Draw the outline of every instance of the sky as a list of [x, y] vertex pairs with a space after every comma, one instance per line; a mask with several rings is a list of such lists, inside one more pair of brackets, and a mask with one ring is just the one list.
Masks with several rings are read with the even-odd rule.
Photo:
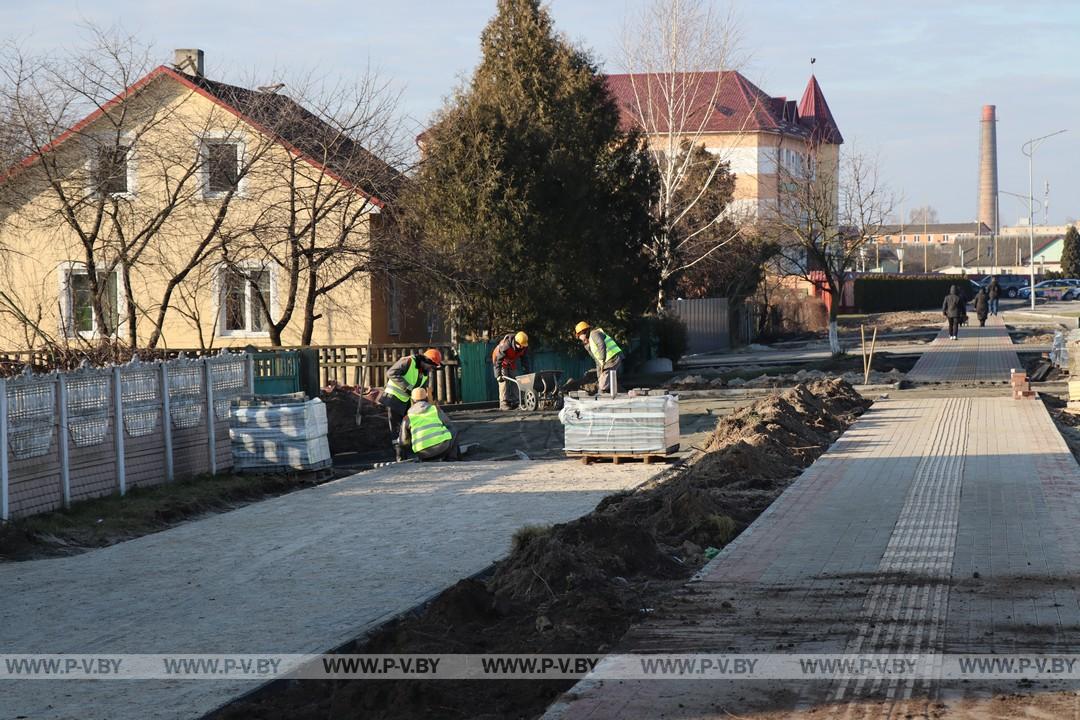
[[[1080, 30], [1080, 3], [1067, 0], [909, 0], [903, 2], [872, 0], [735, 0], [732, 5], [748, 59], [741, 71], [770, 95], [799, 99], [810, 74], [810, 57], [816, 58], [814, 70], [848, 146], [878, 157], [883, 180], [899, 197], [904, 215], [916, 206], [932, 205], [943, 222], [973, 221], [976, 211], [979, 123], [982, 104], [997, 105], [1000, 190], [1028, 195], [1028, 162], [1020, 148], [1026, 140], [1063, 129], [1069, 132], [1046, 141], [1034, 155], [1034, 184], [1041, 223], [1045, 184], [1049, 182], [1049, 223], [1080, 217], [1080, 64], [1072, 58]], [[173, 47], [197, 47], [205, 50], [207, 76], [233, 82], [255, 77], [272, 84], [286, 67], [348, 81], [371, 66], [400, 89], [402, 108], [419, 129], [479, 60], [479, 34], [495, 10], [495, 0], [398, 0], [394, 2], [241, 0], [0, 0], [4, 20], [0, 36], [34, 52], [55, 52], [85, 40], [80, 24], [115, 25], [149, 43], [168, 61]], [[634, 13], [641, 0], [550, 0], [548, 6], [558, 30], [593, 53], [605, 71], [621, 72], [619, 45], [626, 17]], [[1026, 199], [1000, 196], [1001, 224], [1013, 224], [1028, 213]]]

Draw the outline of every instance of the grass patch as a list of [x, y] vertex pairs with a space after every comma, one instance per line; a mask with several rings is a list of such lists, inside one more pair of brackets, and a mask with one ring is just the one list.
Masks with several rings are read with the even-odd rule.
[[0, 561], [25, 560], [74, 554], [124, 541], [162, 530], [203, 515], [226, 511], [261, 499], [317, 484], [314, 474], [290, 475], [229, 475], [203, 476], [147, 488], [134, 488], [122, 497], [117, 494], [76, 503], [70, 508], [22, 518], [0, 525]]

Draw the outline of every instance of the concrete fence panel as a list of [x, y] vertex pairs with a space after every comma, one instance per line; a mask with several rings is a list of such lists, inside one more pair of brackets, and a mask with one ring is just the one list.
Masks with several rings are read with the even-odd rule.
[[245, 355], [223, 354], [219, 356], [146, 363], [135, 361], [122, 366], [34, 376], [27, 374], [0, 381], [0, 518], [5, 520], [53, 510], [81, 500], [159, 484], [176, 478], [226, 470], [233, 465], [227, 424], [231, 400], [252, 390], [253, 365]]

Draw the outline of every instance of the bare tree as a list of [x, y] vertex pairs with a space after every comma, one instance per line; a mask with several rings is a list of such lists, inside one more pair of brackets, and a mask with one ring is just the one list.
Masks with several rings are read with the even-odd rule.
[[[206, 158], [194, 148], [192, 140], [214, 132], [216, 137], [236, 136], [244, 130], [237, 116], [215, 107], [208, 113], [185, 112], [197, 93], [154, 72], [151, 50], [119, 32], [90, 27], [88, 47], [57, 57], [34, 58], [9, 45], [0, 62], [0, 86], [4, 105], [8, 108], [5, 133], [17, 143], [18, 155], [25, 158], [4, 177], [0, 197], [10, 229], [52, 237], [62, 247], [73, 242], [78, 260], [67, 270], [67, 300], [59, 302], [60, 333], [68, 341], [120, 339], [124, 334], [128, 345], [137, 346], [139, 317], [151, 319], [150, 346], [157, 344], [174, 283], [183, 281], [182, 273], [165, 280], [165, 298], [159, 298], [157, 285], [145, 285], [149, 295], [135, 293], [137, 278], [158, 277], [163, 266], [161, 248], [172, 237], [203, 237], [205, 245], [220, 242], [219, 232], [234, 192], [228, 192], [213, 205], [207, 204], [202, 181]], [[201, 262], [205, 255], [196, 251], [194, 261]], [[251, 160], [261, 152], [252, 146]]]
[[[670, 289], [682, 273], [716, 255], [738, 236], [738, 220], [732, 217], [730, 160], [739, 137], [753, 116], [752, 111], [730, 128], [724, 147], [701, 151], [721, 109], [718, 101], [727, 72], [740, 65], [738, 27], [732, 15], [718, 13], [707, 0], [648, 0], [625, 27], [622, 45], [622, 63], [628, 75], [630, 112], [637, 127], [644, 133], [658, 177], [658, 191], [654, 205], [655, 230], [646, 249], [660, 277], [656, 295], [657, 310], [662, 312]], [[700, 212], [705, 205], [717, 206], [717, 196], [723, 199], [720, 212]]]
[[937, 224], [939, 221], [939, 216], [937, 210], [928, 204], [920, 207], [912, 208], [909, 212], [908, 225], [924, 225]]
[[[331, 86], [318, 82], [301, 82], [286, 95], [274, 93], [272, 102], [253, 111], [256, 120], [272, 135], [284, 138], [297, 152], [270, 153], [256, 169], [250, 183], [260, 188], [260, 213], [249, 224], [232, 226], [229, 231], [236, 239], [224, 258], [234, 277], [246, 279], [274, 344], [281, 344], [284, 331], [295, 320], [300, 321], [300, 344], [309, 344], [329, 296], [362, 276], [386, 272], [408, 272], [423, 264], [416, 247], [407, 247], [397, 233], [392, 207], [405, 177], [399, 169], [412, 160], [406, 128], [398, 109], [399, 93], [370, 69], [354, 84]], [[281, 279], [276, 296], [284, 300], [275, 304], [263, 283], [265, 267], [273, 267]]]
[[762, 227], [781, 249], [776, 259], [781, 273], [801, 277], [820, 286], [829, 297], [829, 340], [832, 353], [842, 352], [838, 337], [837, 320], [846, 273], [854, 269], [868, 242], [880, 233], [895, 206], [895, 195], [881, 183], [876, 160], [854, 150], [840, 156], [838, 147], [830, 146], [827, 154], [819, 144], [808, 141], [804, 150], [805, 161], [798, 165], [780, 168], [780, 197]]

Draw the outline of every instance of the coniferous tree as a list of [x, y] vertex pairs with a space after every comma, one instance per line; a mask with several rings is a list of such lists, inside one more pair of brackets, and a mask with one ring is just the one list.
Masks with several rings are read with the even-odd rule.
[[568, 337], [575, 321], [628, 322], [648, 305], [649, 267], [641, 249], [651, 230], [648, 206], [655, 183], [640, 136], [620, 130], [618, 109], [589, 55], [556, 34], [549, 15], [537, 0], [499, 0], [497, 13], [482, 33], [483, 58], [469, 83], [455, 94], [420, 141], [424, 158], [403, 204], [414, 229], [433, 261], [437, 287], [462, 329], [504, 331], [521, 327], [542, 338]]
[[1060, 262], [1063, 275], [1067, 278], [1076, 278], [1080, 277], [1080, 235], [1075, 226], [1070, 226], [1065, 234]]

